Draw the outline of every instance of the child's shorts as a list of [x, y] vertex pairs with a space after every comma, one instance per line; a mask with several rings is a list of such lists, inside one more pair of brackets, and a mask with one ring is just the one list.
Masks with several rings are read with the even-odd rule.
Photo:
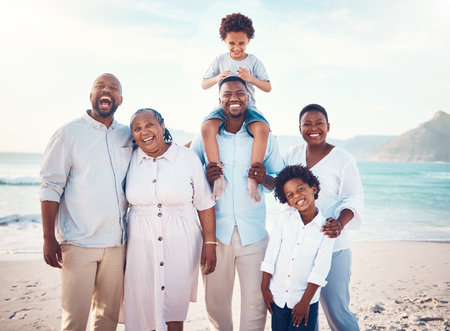
[[[259, 110], [257, 110], [254, 106], [249, 104], [247, 108], [245, 121], [244, 122], [244, 127], [251, 137], [254, 137], [250, 130], [248, 125], [253, 122], [264, 122], [270, 127], [268, 122]], [[226, 125], [227, 118], [223, 110], [223, 108], [219, 107], [211, 112], [209, 115], [204, 118], [203, 123], [208, 120], [213, 119], [220, 119], [220, 130]]]

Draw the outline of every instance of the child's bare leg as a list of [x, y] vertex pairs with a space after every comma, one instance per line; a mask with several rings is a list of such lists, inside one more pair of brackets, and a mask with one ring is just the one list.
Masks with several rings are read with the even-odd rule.
[[[221, 165], [218, 143], [217, 142], [217, 134], [219, 130], [220, 126], [220, 119], [211, 119], [204, 122], [201, 127], [201, 132], [204, 143], [205, 149], [206, 154], [209, 162], [213, 162]], [[223, 193], [226, 183], [223, 175], [214, 182], [213, 191], [213, 198], [216, 200], [220, 199]]]
[[[253, 135], [254, 139], [252, 147], [251, 164], [259, 163], [263, 163], [269, 134], [269, 126], [264, 122], [257, 121], [249, 124], [249, 128]], [[260, 202], [261, 198], [259, 191], [258, 184], [255, 179], [249, 178], [247, 184], [249, 191], [249, 195], [251, 199], [255, 202]]]

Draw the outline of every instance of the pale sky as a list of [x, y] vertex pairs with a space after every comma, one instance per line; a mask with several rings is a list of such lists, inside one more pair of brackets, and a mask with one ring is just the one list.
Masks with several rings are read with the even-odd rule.
[[168, 128], [197, 133], [203, 117], [217, 104], [217, 86], [205, 91], [200, 88], [201, 79], [213, 58], [227, 50], [218, 33], [221, 18], [231, 13], [240, 12], [253, 19], [255, 37], [247, 47], [247, 52], [254, 54], [263, 62], [270, 77], [273, 89], [270, 93], [256, 92], [257, 106], [268, 119], [275, 134], [298, 135], [298, 111], [309, 103], [319, 103], [328, 110], [331, 126], [330, 137], [342, 139], [360, 135], [398, 135], [428, 120], [439, 110], [450, 111], [450, 0], [414, 1], [410, 0], [292, 1], [212, 1], [206, 0], [178, 1], [92, 0], [67, 1], [55, 0], [0, 0], [0, 86], [1, 90], [0, 151], [43, 152], [49, 138], [58, 127], [80, 116], [90, 106], [89, 95], [93, 81], [100, 73], [111, 72], [122, 82], [124, 101], [115, 118], [127, 125], [132, 114], [141, 107], [156, 108], [164, 117]]

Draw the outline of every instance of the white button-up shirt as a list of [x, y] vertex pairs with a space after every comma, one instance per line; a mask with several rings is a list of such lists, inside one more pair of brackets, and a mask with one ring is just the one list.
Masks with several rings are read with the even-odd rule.
[[67, 124], [58, 130], [51, 138], [43, 157], [40, 175], [41, 179], [40, 201], [54, 201], [59, 203], [59, 209], [55, 220], [56, 238], [61, 243], [68, 243], [85, 247], [107, 247], [122, 246], [125, 241], [125, 217], [128, 205], [124, 193], [124, 182], [132, 151], [131, 136], [129, 128], [114, 121], [109, 128], [94, 119], [85, 112], [84, 116]]
[[325, 219], [319, 211], [316, 217], [305, 226], [299, 212], [293, 208], [289, 208], [280, 213], [275, 221], [266, 252], [265, 258], [261, 265], [261, 270], [272, 275], [269, 287], [272, 293], [275, 304], [280, 307], [287, 306], [292, 309], [301, 299], [309, 282], [320, 286], [313, 297], [310, 304], [317, 302], [320, 296], [320, 288], [326, 285], [326, 278], [330, 269], [334, 240], [320, 233], [321, 226], [325, 223]]

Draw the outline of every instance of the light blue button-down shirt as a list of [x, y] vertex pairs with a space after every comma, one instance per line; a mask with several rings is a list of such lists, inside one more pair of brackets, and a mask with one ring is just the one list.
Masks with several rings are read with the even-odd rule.
[[[251, 165], [251, 156], [253, 139], [243, 127], [235, 134], [231, 133], [223, 129], [217, 134], [217, 139], [219, 147], [220, 159], [224, 164], [223, 169], [227, 185], [220, 200], [216, 201], [215, 211], [216, 215], [216, 237], [227, 246], [230, 242], [234, 227], [237, 227], [243, 247], [257, 242], [263, 239], [266, 235], [265, 221], [266, 213], [264, 194], [261, 195], [262, 199], [259, 203], [253, 202], [249, 197], [247, 188], [248, 172]], [[264, 163], [267, 174], [277, 174], [283, 168], [283, 163], [279, 153], [278, 145], [275, 137], [270, 134], [268, 140]], [[197, 154], [204, 165], [208, 164], [203, 142], [201, 136], [197, 136], [192, 142], [191, 147]], [[261, 190], [263, 185], [259, 185]]]
[[114, 121], [109, 128], [94, 119], [85, 113], [83, 117], [73, 121], [60, 128], [51, 138], [43, 157], [40, 175], [41, 179], [40, 201], [54, 201], [59, 203], [59, 208], [55, 222], [55, 234], [59, 243], [68, 243], [84, 247], [107, 247], [122, 246], [125, 242], [125, 217], [127, 209], [127, 203], [124, 192], [124, 182], [132, 152], [131, 135], [129, 128]]

